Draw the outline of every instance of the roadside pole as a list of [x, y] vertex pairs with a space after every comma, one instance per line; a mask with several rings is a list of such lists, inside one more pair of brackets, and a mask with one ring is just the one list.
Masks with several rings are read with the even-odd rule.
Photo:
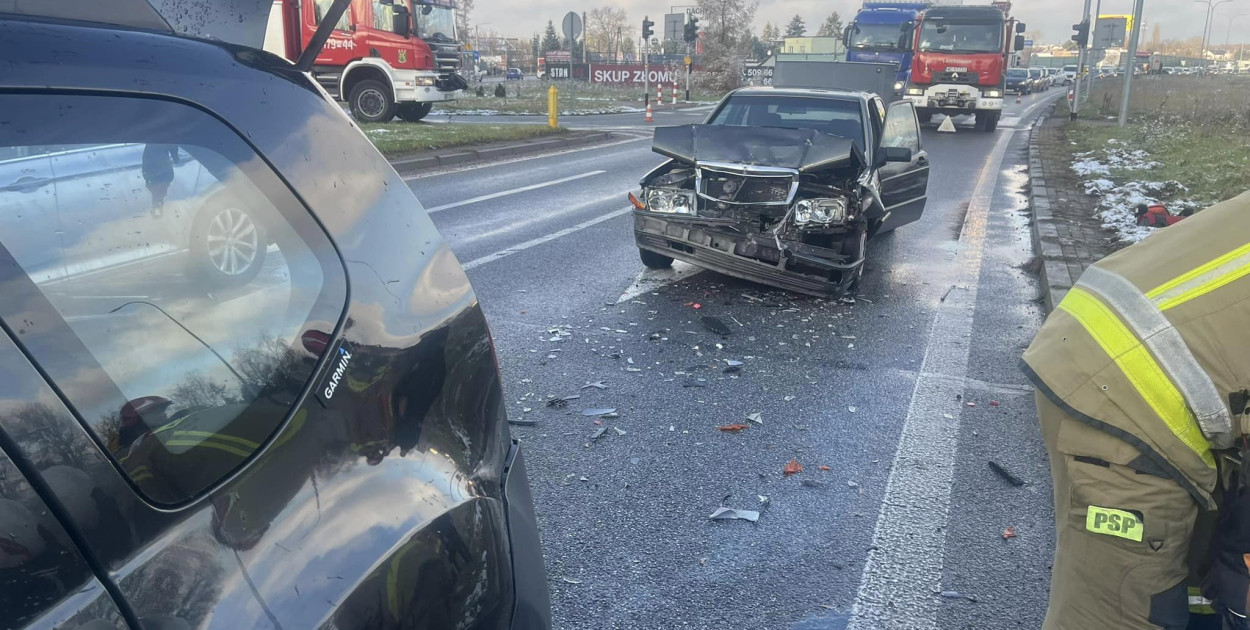
[[644, 79], [644, 106], [650, 104], [649, 65], [649, 43], [644, 39], [643, 43]]
[[[1077, 42], [1082, 45], [1079, 47], [1077, 80], [1074, 85], [1074, 91], [1070, 119], [1075, 120], [1078, 116], [1080, 108], [1081, 84], [1085, 74], [1086, 50], [1085, 42]], [[1088, 21], [1090, 16], [1091, 0], [1085, 0], [1084, 5], [1082, 21]]]
[[687, 43], [687, 52], [684, 60], [685, 62], [685, 102], [690, 103], [690, 85], [692, 61], [691, 53], [692, 47], [690, 43]]
[[1134, 28], [1130, 38], [1128, 52], [1127, 50], [1128, 60], [1126, 66], [1124, 83], [1122, 89], [1122, 96], [1118, 122], [1118, 126], [1122, 127], [1126, 125], [1130, 99], [1137, 52], [1141, 29], [1140, 27], [1143, 10], [1143, 0], [1135, 0], [1133, 22]]

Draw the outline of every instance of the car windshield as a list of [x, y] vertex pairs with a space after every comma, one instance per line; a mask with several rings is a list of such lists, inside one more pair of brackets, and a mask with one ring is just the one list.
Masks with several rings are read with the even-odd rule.
[[921, 29], [919, 51], [961, 52], [970, 53], [1000, 52], [1001, 47], [1003, 27], [1001, 23], [977, 23], [967, 24], [951, 23], [946, 20], [926, 20], [922, 25]]
[[898, 24], [854, 24], [850, 47], [854, 49], [888, 50], [893, 51], [899, 50], [899, 41], [902, 34]]
[[1042, 77], [1043, 71], [1039, 69], [1030, 69], [1029, 72], [1030, 76], [1034, 78], [1038, 78]]
[[859, 101], [797, 96], [750, 95], [738, 95], [730, 98], [708, 124], [716, 125], [760, 126], [802, 129], [809, 129], [849, 139], [855, 142], [861, 151], [865, 150], [863, 138], [864, 131]]
[[1024, 78], [1028, 76], [1028, 71], [1023, 69], [1009, 69], [1007, 72], [1007, 78]]
[[415, 3], [414, 11], [417, 36], [423, 39], [445, 40], [454, 41], [456, 33], [455, 26], [454, 9], [450, 6]]

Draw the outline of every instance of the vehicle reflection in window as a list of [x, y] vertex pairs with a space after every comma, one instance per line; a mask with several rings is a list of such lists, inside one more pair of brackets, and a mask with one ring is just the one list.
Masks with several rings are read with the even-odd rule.
[[[316, 317], [317, 304], [330, 304], [341, 311], [343, 296], [325, 301], [327, 285], [341, 290], [340, 282], [327, 281], [326, 254], [313, 251], [305, 237], [322, 233], [297, 230], [284, 215], [304, 210], [291, 200], [286, 214], [275, 205], [272, 173], [241, 142], [223, 141], [216, 147], [168, 141], [173, 134], [164, 133], [161, 142], [4, 146], [5, 134], [0, 130], [0, 242], [69, 330], [22, 340], [138, 486], [155, 502], [176, 502], [196, 494], [228, 474], [259, 448], [283, 419], [310, 376], [316, 359], [298, 340], [307, 328], [332, 329], [334, 325]], [[199, 119], [205, 115], [174, 104], [155, 102], [142, 107], [183, 110], [159, 121], [176, 124], [178, 115]], [[140, 108], [113, 108], [113, 113], [143, 115]], [[79, 352], [68, 351], [67, 335], [77, 339]], [[111, 108], [98, 107], [106, 118]]]

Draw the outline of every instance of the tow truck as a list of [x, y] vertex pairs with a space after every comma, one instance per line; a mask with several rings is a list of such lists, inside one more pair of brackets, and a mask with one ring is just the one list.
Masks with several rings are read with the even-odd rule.
[[1012, 52], [1023, 49], [1025, 24], [1009, 17], [1011, 3], [997, 2], [991, 5], [977, 6], [937, 6], [924, 11], [914, 33], [914, 53], [911, 72], [904, 94], [905, 98], [913, 103], [921, 120], [926, 123], [937, 113], [952, 115], [975, 114], [977, 127], [988, 132], [996, 129], [1004, 105], [1005, 75]]
[[[352, 0], [348, 10], [336, 22], [312, 68], [312, 75], [328, 92], [347, 103], [353, 116], [361, 122], [387, 122], [398, 116], [405, 121], [416, 122], [427, 116], [436, 103], [456, 100], [469, 83], [460, 75], [462, 51], [455, 28], [455, 7], [451, 0]], [[334, 0], [274, 0], [264, 42], [264, 49], [295, 62], [309, 44]]]

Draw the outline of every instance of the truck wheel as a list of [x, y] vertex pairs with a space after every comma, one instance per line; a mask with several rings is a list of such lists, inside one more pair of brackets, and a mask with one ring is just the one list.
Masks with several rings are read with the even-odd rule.
[[992, 132], [996, 130], [1001, 114], [997, 112], [992, 113], [978, 114], [976, 121], [981, 130], [988, 132]]
[[402, 103], [398, 105], [398, 117], [407, 122], [418, 122], [425, 118], [432, 111], [433, 103]]
[[647, 268], [654, 269], [666, 269], [671, 268], [674, 259], [651, 251], [639, 248], [639, 252], [641, 261]]
[[349, 98], [349, 106], [354, 117], [361, 122], [371, 123], [388, 122], [395, 117], [396, 105], [390, 88], [380, 81], [367, 79], [356, 84], [351, 91]]

